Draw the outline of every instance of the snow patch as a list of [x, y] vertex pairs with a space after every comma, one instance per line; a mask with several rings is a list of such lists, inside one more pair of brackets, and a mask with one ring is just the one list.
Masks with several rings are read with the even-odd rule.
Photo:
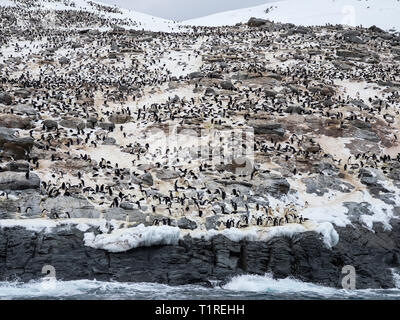
[[176, 227], [165, 226], [157, 227], [156, 226], [146, 227], [142, 224], [134, 228], [122, 229], [115, 230], [110, 234], [102, 234], [95, 236], [94, 233], [85, 233], [84, 238], [85, 245], [97, 249], [102, 249], [111, 252], [123, 252], [140, 247], [147, 247], [159, 245], [174, 245], [178, 244], [180, 233], [180, 229]]
[[339, 236], [337, 232], [334, 228], [332, 224], [328, 222], [324, 222], [316, 227], [315, 232], [317, 232], [323, 236], [325, 245], [330, 249], [335, 246], [336, 246], [339, 241]]

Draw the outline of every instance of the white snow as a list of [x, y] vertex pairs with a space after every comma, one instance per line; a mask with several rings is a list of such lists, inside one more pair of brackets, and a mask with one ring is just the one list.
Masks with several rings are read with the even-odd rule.
[[[27, 230], [35, 232], [40, 232], [51, 233], [55, 228], [64, 227], [69, 228], [75, 225], [79, 231], [86, 232], [90, 227], [96, 227], [101, 229], [108, 222], [104, 219], [92, 219], [84, 218], [82, 219], [55, 220], [43, 219], [4, 219], [0, 220], [0, 228], [6, 228], [21, 227]], [[111, 225], [116, 226], [118, 225], [115, 221], [111, 221]]]
[[0, 228], [5, 228], [22, 227], [30, 231], [39, 232], [45, 230], [48, 232], [50, 232], [52, 228], [58, 227], [57, 226], [57, 222], [53, 221], [54, 220], [36, 219], [22, 220], [12, 219], [8, 219], [6, 220], [0, 220]]
[[175, 245], [178, 243], [180, 235], [180, 229], [176, 227], [165, 226], [159, 227], [154, 226], [146, 227], [142, 224], [134, 228], [114, 230], [111, 234], [103, 234], [95, 236], [94, 233], [86, 233], [84, 237], [85, 245], [97, 249], [102, 249], [111, 252], [124, 252], [137, 247], [146, 247], [160, 245]]
[[[263, 5], [242, 9], [224, 12], [200, 18], [193, 19], [185, 21], [181, 24], [201, 26], [217, 26], [234, 25], [238, 23], [245, 23], [252, 17], [261, 18], [284, 23], [291, 23], [308, 26], [314, 25], [337, 24], [342, 24], [352, 26], [362, 25], [365, 27], [369, 27], [373, 25], [386, 29], [396, 28], [396, 30], [400, 30], [400, 2], [392, 0], [371, 0], [367, 1], [351, 0], [287, 0], [267, 3]], [[272, 10], [267, 14], [265, 10], [272, 7]]]
[[322, 235], [323, 235], [325, 245], [329, 248], [336, 246], [339, 241], [339, 236], [338, 234], [331, 223], [327, 222], [326, 222], [316, 226], [318, 227], [314, 230]]
[[227, 229], [220, 231], [215, 230], [211, 230], [204, 232], [193, 233], [192, 237], [195, 238], [200, 238], [204, 237], [205, 240], [210, 240], [214, 237], [219, 235], [220, 234], [224, 235], [227, 238], [234, 242], [240, 242], [241, 240], [256, 241], [258, 240], [257, 228], [253, 227], [254, 228], [249, 228], [245, 230], [234, 228]]
[[336, 225], [340, 227], [346, 227], [347, 225], [351, 225], [351, 223], [347, 216], [348, 209], [342, 206], [324, 206], [320, 207], [315, 207], [304, 209], [301, 214], [306, 218], [308, 218], [319, 223], [328, 222]]
[[15, 5], [14, 3], [8, 0], [2, 0], [0, 4], [0, 6], [7, 7], [12, 7], [10, 6], [14, 7]]

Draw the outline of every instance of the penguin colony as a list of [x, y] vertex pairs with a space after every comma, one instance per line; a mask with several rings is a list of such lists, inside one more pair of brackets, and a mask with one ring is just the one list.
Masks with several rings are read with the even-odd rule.
[[[332, 175], [359, 190], [369, 190], [361, 180], [367, 170], [376, 170], [397, 187], [400, 179], [399, 112], [400, 38], [376, 27], [346, 29], [342, 26], [298, 27], [289, 24], [269, 23], [257, 28], [243, 24], [231, 27], [177, 27], [180, 32], [170, 33], [127, 30], [141, 25], [133, 21], [110, 19], [83, 10], [59, 11], [56, 15], [57, 28], [48, 28], [36, 22], [46, 12], [25, 9], [36, 1], [17, 1], [14, 8], [0, 7], [0, 105], [1, 109], [0, 126], [14, 129], [14, 137], [34, 139], [30, 147], [1, 143], [1, 167], [16, 161], [28, 161], [27, 180], [34, 174], [40, 178], [40, 218], [69, 219], [77, 214], [69, 207], [58, 210], [45, 206], [49, 199], [65, 198], [86, 200], [100, 213], [125, 210], [125, 227], [143, 223], [150, 225], [177, 225], [184, 217], [196, 223], [196, 228], [206, 228], [206, 221], [214, 221], [216, 228], [274, 227], [289, 224], [308, 224], [301, 210], [320, 202], [316, 194], [309, 194], [306, 201], [293, 197], [306, 178]], [[248, 174], [236, 174], [233, 155], [228, 152], [212, 159], [200, 151], [206, 147], [213, 153], [223, 146], [242, 155], [254, 154], [254, 161]], [[169, 128], [175, 128], [177, 134], [184, 129], [206, 133], [204, 145], [196, 145], [190, 137], [182, 137], [179, 144], [171, 147], [160, 140], [160, 132], [169, 135]], [[250, 147], [228, 140], [231, 130], [254, 130], [254, 139]], [[34, 217], [32, 207], [24, 207], [16, 201], [16, 218]], [[119, 9], [88, 3], [101, 12]], [[9, 191], [2, 191], [1, 199], [9, 200]], [[140, 213], [133, 220], [130, 211]], [[18, 18], [26, 23], [19, 27]]]

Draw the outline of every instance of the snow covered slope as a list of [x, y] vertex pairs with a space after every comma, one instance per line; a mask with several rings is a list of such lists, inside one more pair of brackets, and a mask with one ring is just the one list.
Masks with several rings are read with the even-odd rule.
[[[0, 7], [16, 7], [20, 11], [24, 12], [29, 11], [29, 12], [50, 11], [50, 17], [52, 12], [57, 12], [78, 11], [83, 18], [82, 20], [83, 24], [85, 19], [85, 14], [89, 14], [89, 21], [93, 21], [95, 18], [109, 21], [108, 25], [110, 24], [123, 27], [127, 29], [142, 30], [160, 32], [169, 32], [178, 31], [179, 24], [175, 22], [134, 11], [120, 8], [95, 1], [85, 0], [0, 0]], [[49, 15], [47, 15], [46, 20], [49, 20]], [[57, 27], [57, 19], [55, 23]], [[96, 29], [102, 29], [101, 27]]]
[[272, 20], [278, 22], [291, 23], [308, 26], [312, 25], [339, 24], [354, 26], [362, 25], [368, 27], [375, 25], [387, 30], [394, 28], [398, 31], [400, 30], [400, 2], [396, 0], [290, 0], [267, 3], [259, 6], [220, 13], [200, 18], [184, 21], [183, 24], [201, 26], [218, 26], [233, 25], [246, 22], [252, 17], [262, 18]]

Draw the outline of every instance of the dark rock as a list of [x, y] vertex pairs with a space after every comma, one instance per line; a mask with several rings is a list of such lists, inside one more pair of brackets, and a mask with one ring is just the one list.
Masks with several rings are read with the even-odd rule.
[[380, 28], [374, 25], [370, 27], [369, 30], [373, 31], [371, 32], [380, 33], [385, 33], [383, 32], [385, 31]]
[[7, 93], [3, 92], [1, 93], [0, 94], [0, 103], [7, 105], [11, 105], [13, 101], [13, 99], [11, 95]]
[[368, 189], [374, 196], [379, 196], [381, 192], [382, 193], [390, 193], [390, 191], [383, 186], [383, 185], [378, 182], [383, 181], [385, 180], [384, 176], [379, 171], [375, 169], [365, 168], [361, 168], [359, 174], [360, 182], [365, 185], [366, 185]]
[[13, 129], [0, 127], [0, 146], [3, 150], [3, 156], [12, 156], [16, 160], [28, 159], [28, 155], [32, 148], [34, 143], [34, 139], [30, 138], [17, 138], [13, 135], [15, 131]]
[[366, 57], [366, 54], [361, 52], [356, 51], [342, 50], [337, 50], [336, 54], [338, 55], [336, 56], [347, 58], [362, 58]]
[[283, 137], [285, 133], [285, 131], [280, 123], [267, 123], [253, 122], [249, 124], [254, 128], [254, 133], [257, 134], [275, 135]]
[[205, 95], [210, 96], [216, 95], [216, 93], [214, 89], [210, 88], [206, 88], [205, 93]]
[[84, 245], [82, 232], [74, 227], [68, 228], [58, 228], [49, 233], [29, 231], [20, 227], [2, 228], [0, 235], [0, 281], [8, 280], [16, 277], [21, 281], [38, 280], [44, 276], [41, 272], [44, 265], [49, 264], [55, 267], [57, 279], [66, 281], [83, 279], [109, 281], [138, 282], [154, 282], [175, 285], [195, 284], [208, 285], [210, 280], [228, 281], [231, 277], [244, 274], [252, 274], [263, 275], [270, 272], [276, 279], [289, 277], [326, 286], [341, 288], [342, 268], [348, 264], [356, 268], [356, 289], [372, 289], [394, 288], [395, 284], [391, 269], [399, 267], [400, 223], [395, 223], [391, 232], [377, 227], [374, 233], [356, 224], [347, 228], [337, 227], [340, 241], [334, 248], [328, 249], [324, 244], [320, 235], [313, 232], [298, 233], [290, 237], [277, 237], [261, 242], [234, 242], [220, 235], [209, 240], [201, 239], [193, 239], [187, 236], [176, 245], [137, 248], [121, 253], [114, 253], [93, 249]]
[[66, 57], [61, 57], [59, 60], [60, 65], [65, 65], [70, 63], [70, 60]]
[[194, 72], [192, 73], [191, 73], [187, 76], [191, 79], [194, 79], [201, 78], [205, 77], [205, 74], [201, 72]]
[[60, 125], [66, 128], [77, 129], [83, 130], [86, 126], [84, 121], [83, 120], [78, 118], [67, 117], [60, 121]]
[[253, 17], [251, 18], [250, 18], [247, 24], [250, 27], [259, 27], [267, 24], [268, 21], [266, 20]]
[[193, 230], [197, 229], [197, 223], [193, 221], [188, 219], [185, 217], [184, 217], [178, 220], [178, 227], [181, 229], [189, 230]]
[[300, 114], [304, 113], [305, 109], [299, 106], [290, 106], [284, 111], [287, 113], [292, 114], [297, 113], [295, 114]]
[[106, 123], [100, 122], [102, 123], [98, 123], [98, 126], [103, 129], [109, 131], [115, 129], [115, 124], [111, 123]]
[[95, 118], [89, 118], [88, 120], [87, 118], [86, 127], [89, 128], [94, 129], [97, 123], [97, 119]]
[[51, 130], [53, 129], [57, 129], [58, 127], [58, 123], [56, 121], [52, 120], [45, 120], [44, 119], [43, 124], [46, 128]]
[[117, 124], [124, 124], [131, 121], [132, 120], [131, 116], [122, 114], [114, 114], [109, 117], [109, 121], [112, 123]]
[[0, 115], [0, 127], [11, 128], [25, 129], [29, 129], [32, 127], [30, 118], [25, 117], [21, 117], [16, 115], [8, 114], [7, 115], [3, 114], [5, 115]]
[[286, 179], [277, 175], [271, 174], [259, 174], [259, 178], [261, 179], [261, 182], [253, 187], [256, 193], [256, 194], [263, 195], [269, 194], [276, 198], [279, 198], [285, 195], [287, 195], [290, 189], [290, 185]]
[[26, 99], [30, 97], [31, 95], [31, 93], [27, 90], [23, 89], [19, 89], [14, 92], [14, 94], [15, 96], [20, 97]]
[[220, 83], [220, 87], [225, 90], [235, 90], [235, 86], [231, 83], [233, 82], [227, 81], [223, 81]]
[[5, 171], [7, 172], [0, 172], [0, 190], [17, 190], [34, 189], [38, 189], [40, 186], [40, 180], [38, 176], [34, 173], [30, 173], [29, 179], [26, 178], [25, 173], [15, 172]]
[[116, 143], [116, 139], [112, 137], [108, 137], [104, 139], [102, 144], [105, 145], [115, 145]]
[[39, 113], [35, 109], [29, 106], [23, 105], [19, 105], [15, 107], [13, 107], [14, 112], [27, 115], [30, 116], [35, 116]]
[[22, 172], [26, 173], [29, 169], [29, 162], [25, 161], [12, 161], [2, 166], [1, 171], [9, 171], [18, 172]]
[[161, 170], [157, 170], [156, 173], [156, 177], [161, 180], [167, 180], [176, 179], [180, 176], [178, 172], [171, 170], [167, 169], [163, 169]]
[[349, 193], [355, 188], [351, 184], [344, 182], [344, 181], [333, 176], [329, 176], [319, 175], [320, 176], [303, 178], [302, 181], [306, 186], [306, 192], [311, 194], [315, 194], [319, 196], [322, 196], [332, 190], [338, 191], [344, 193]]
[[153, 183], [153, 178], [151, 174], [152, 173], [147, 173], [145, 174], [144, 174], [140, 176], [139, 177], [140, 180], [144, 183], [149, 186], [152, 186], [154, 182]]

